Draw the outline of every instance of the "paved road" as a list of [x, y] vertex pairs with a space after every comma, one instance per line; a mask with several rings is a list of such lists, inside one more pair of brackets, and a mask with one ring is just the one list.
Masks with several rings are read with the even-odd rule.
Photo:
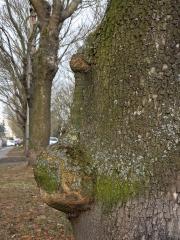
[[0, 151], [0, 164], [5, 163], [14, 163], [18, 162], [25, 161], [25, 157], [20, 157], [16, 156], [12, 157], [14, 156], [8, 157], [7, 154], [14, 148], [12, 147], [4, 147], [6, 148], [1, 148]]
[[13, 149], [13, 147], [4, 147], [6, 148], [1, 148], [0, 151], [0, 159], [3, 158], [7, 157], [7, 153], [8, 155], [9, 151]]

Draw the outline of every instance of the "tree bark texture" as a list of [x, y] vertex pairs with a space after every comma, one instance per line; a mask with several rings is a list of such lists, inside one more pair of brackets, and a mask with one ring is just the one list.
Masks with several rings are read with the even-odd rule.
[[[72, 124], [77, 133], [79, 144], [85, 153], [82, 160], [91, 159], [89, 170], [93, 176], [93, 200], [89, 201], [89, 206], [79, 214], [70, 217], [76, 240], [150, 240], [176, 240], [180, 239], [180, 183], [179, 134], [179, 92], [180, 74], [179, 69], [180, 61], [180, 12], [178, 1], [166, 0], [161, 1], [147, 0], [136, 1], [132, 0], [126, 1], [111, 0], [104, 20], [95, 32], [90, 34], [83, 50], [83, 57], [76, 55], [71, 62], [71, 68], [75, 71], [76, 82], [73, 108], [72, 113]], [[50, 205], [65, 212], [70, 212], [70, 209], [63, 209], [61, 199], [51, 194], [43, 198]], [[55, 162], [64, 158], [65, 151], [61, 145], [56, 153]], [[62, 194], [67, 194], [66, 188], [59, 190], [58, 184], [56, 190], [62, 198]], [[77, 172], [83, 169], [75, 167]], [[62, 169], [57, 173], [62, 176]], [[69, 156], [69, 149], [65, 154]], [[41, 188], [42, 177], [39, 183]], [[68, 142], [64, 148], [68, 148]], [[52, 160], [48, 163], [52, 165]]]
[[[125, 196], [130, 189], [128, 201], [121, 200], [109, 213], [103, 213], [103, 207], [95, 204], [95, 208], [82, 214], [72, 221], [74, 228], [76, 239], [80, 240], [111, 239], [145, 239], [180, 239], [180, 225], [179, 180], [178, 172], [180, 164], [179, 151], [179, 91], [180, 75], [179, 68], [180, 52], [179, 48], [180, 34], [180, 9], [178, 9], [178, 2], [169, 0], [161, 1], [121, 1], [111, 0], [105, 19], [97, 31], [89, 37], [89, 41], [85, 50], [85, 55], [92, 68], [88, 73], [76, 73], [75, 103], [73, 112], [74, 122], [80, 133], [80, 140], [91, 153], [94, 166], [97, 166], [99, 174], [111, 176], [118, 172], [120, 181], [133, 185], [134, 181], [139, 181], [138, 189], [122, 188]], [[107, 211], [106, 194], [101, 189], [97, 194]], [[102, 182], [105, 189], [108, 185], [107, 181]], [[111, 191], [109, 191], [109, 198], [113, 200]], [[135, 193], [136, 197], [130, 194], [131, 190]], [[115, 183], [110, 186], [115, 189]]]
[[52, 82], [58, 68], [57, 63], [58, 62], [57, 57], [59, 45], [59, 37], [58, 39], [59, 31], [57, 26], [52, 32], [48, 24], [44, 26], [41, 32], [41, 36], [40, 45], [36, 53], [34, 54], [32, 64], [33, 79], [31, 89], [30, 114], [30, 149], [36, 149], [44, 147], [49, 144], [50, 128], [50, 114], [51, 92]]

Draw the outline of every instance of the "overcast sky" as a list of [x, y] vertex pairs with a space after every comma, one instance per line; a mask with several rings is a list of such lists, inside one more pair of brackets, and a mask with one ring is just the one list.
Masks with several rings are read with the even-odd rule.
[[[86, 26], [86, 24], [89, 25], [89, 24], [92, 20], [92, 15], [90, 14], [93, 14], [89, 12], [91, 11], [87, 11], [87, 9], [83, 11], [82, 10], [81, 14], [76, 20], [73, 24], [73, 29], [74, 27], [77, 28], [77, 26], [83, 24], [80, 22], [83, 22]], [[0, 119], [2, 118], [3, 114], [3, 105], [1, 101], [0, 103]], [[3, 4], [1, 3], [4, 3], [4, 0], [0, 0], [0, 6], [1, 8]], [[102, 0], [102, 4], [103, 2], [102, 6], [105, 5], [106, 1], [107, 0]], [[65, 79], [65, 75], [61, 73], [63, 77], [63, 79]], [[60, 78], [60, 76], [57, 72], [57, 78]], [[65, 60], [65, 64], [67, 65], [67, 63]]]

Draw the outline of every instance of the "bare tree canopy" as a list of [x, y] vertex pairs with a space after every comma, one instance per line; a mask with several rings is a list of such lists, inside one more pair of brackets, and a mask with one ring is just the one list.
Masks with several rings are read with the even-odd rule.
[[18, 120], [17, 121], [23, 128], [25, 127], [26, 115], [26, 96], [27, 92], [26, 75], [26, 61], [28, 34], [28, 27], [27, 23], [28, 15], [28, 3], [25, 1], [22, 8], [21, 1], [4, 1], [4, 5], [1, 6], [0, 25], [0, 32], [1, 36], [0, 43], [0, 84], [1, 88], [0, 93], [0, 100], [8, 106], [15, 114]]
[[[34, 89], [39, 89], [35, 82], [36, 77], [39, 78], [35, 73], [37, 69], [36, 58], [41, 51], [43, 59], [40, 64], [45, 63], [42, 68], [48, 70], [51, 76], [49, 81], [51, 85], [55, 75], [61, 65], [61, 67], [56, 78], [60, 76], [61, 79], [65, 78], [63, 71], [69, 71], [67, 64], [67, 60], [79, 45], [81, 45], [88, 32], [92, 30], [102, 17], [104, 7], [96, 1], [90, 3], [86, 1], [27, 1], [3, 0], [4, 4], [1, 9], [1, 19], [0, 23], [1, 37], [1, 46], [0, 51], [1, 57], [1, 79], [0, 83], [2, 87], [0, 94], [0, 100], [4, 103], [8, 105], [10, 109], [16, 113], [19, 120], [23, 127], [25, 126], [27, 112], [26, 107], [27, 104], [33, 108], [33, 102], [38, 102], [36, 98]], [[29, 54], [32, 65], [29, 67]], [[42, 76], [41, 71], [37, 70], [37, 74]], [[89, 17], [85, 16], [86, 9], [88, 14]], [[50, 99], [49, 94], [46, 94], [48, 99]], [[45, 72], [43, 76], [48, 76]], [[50, 122], [47, 118], [45, 122]], [[43, 136], [40, 141], [44, 141]], [[47, 109], [50, 108], [49, 102]], [[31, 80], [28, 84], [29, 77]], [[51, 89], [50, 85], [47, 89]], [[32, 120], [31, 123], [36, 122]], [[66, 68], [68, 70], [62, 70]], [[45, 38], [47, 42], [45, 43]], [[46, 113], [45, 115], [50, 115]]]

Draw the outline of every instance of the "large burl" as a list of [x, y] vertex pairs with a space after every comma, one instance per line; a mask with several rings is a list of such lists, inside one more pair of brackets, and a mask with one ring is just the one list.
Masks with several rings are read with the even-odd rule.
[[71, 215], [69, 216], [77, 216], [80, 212], [88, 209], [90, 204], [93, 200], [94, 187], [93, 180], [90, 169], [90, 159], [83, 146], [78, 143], [76, 135], [71, 134], [67, 134], [63, 141], [53, 146], [48, 147], [46, 151], [42, 152], [39, 156], [36, 164], [34, 170], [35, 178], [38, 184], [43, 201], [52, 207], [66, 213]]

